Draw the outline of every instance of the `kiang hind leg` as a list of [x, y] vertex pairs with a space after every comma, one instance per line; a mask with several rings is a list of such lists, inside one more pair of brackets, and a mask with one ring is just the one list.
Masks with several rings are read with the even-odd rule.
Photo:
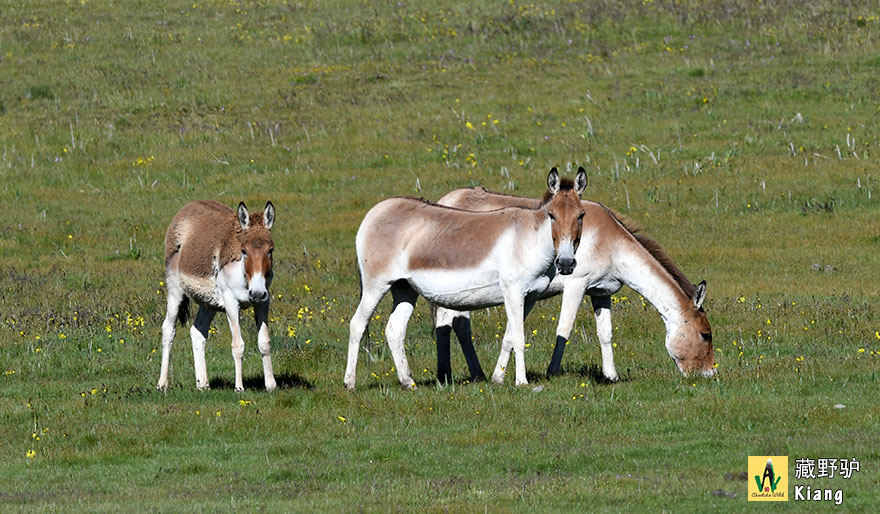
[[210, 387], [206, 369], [205, 350], [206, 341], [208, 337], [211, 323], [215, 317], [216, 311], [204, 305], [200, 305], [194, 322], [190, 330], [192, 344], [194, 363], [194, 368], [197, 388], [201, 390], [206, 390]]
[[165, 390], [168, 385], [168, 378], [170, 363], [170, 354], [176, 331], [176, 325], [180, 309], [184, 302], [184, 292], [177, 279], [173, 276], [166, 276], [167, 296], [166, 316], [162, 325], [162, 360], [159, 380], [156, 388], [160, 390]]
[[451, 332], [455, 332], [460, 344], [469, 369], [471, 380], [476, 381], [485, 380], [485, 375], [481, 367], [474, 348], [471, 332], [470, 315], [469, 311], [456, 311], [438, 307], [436, 315], [435, 333], [437, 345], [438, 370], [437, 374], [438, 380], [442, 383], [450, 383], [453, 379], [451, 368], [450, 347], [450, 340]]
[[450, 384], [453, 380], [451, 367], [450, 342], [453, 322], [453, 318], [458, 312], [441, 307], [437, 307], [435, 317], [435, 333], [437, 353], [437, 378], [440, 383]]
[[366, 282], [362, 286], [361, 299], [355, 312], [350, 321], [350, 330], [346, 369], [344, 377], [344, 384], [347, 389], [354, 390], [356, 382], [356, 370], [360, 344], [362, 338], [373, 312], [390, 287], [389, 284]]
[[414, 309], [418, 294], [406, 281], [401, 280], [394, 283], [391, 287], [391, 291], [393, 298], [393, 310], [386, 325], [385, 331], [386, 339], [389, 345], [401, 385], [406, 388], [414, 388], [415, 386], [405, 354], [404, 343], [407, 325]]
[[452, 328], [460, 344], [470, 372], [471, 380], [476, 381], [485, 381], [486, 378], [478, 359], [473, 343], [470, 318], [470, 311], [462, 311], [457, 313], [452, 322]]
[[597, 333], [601, 348], [603, 373], [606, 378], [611, 381], [617, 381], [619, 378], [614, 362], [612, 339], [613, 329], [611, 318], [611, 301], [610, 296], [601, 296], [599, 297], [591, 297], [592, 305], [596, 321]]

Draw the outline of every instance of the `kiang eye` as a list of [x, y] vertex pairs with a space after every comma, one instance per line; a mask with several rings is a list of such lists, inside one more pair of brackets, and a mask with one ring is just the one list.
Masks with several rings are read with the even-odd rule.
[[712, 334], [710, 333], [700, 333], [701, 336], [704, 341], [712, 343]]
[[578, 221], [579, 223], [582, 222], [584, 217], [585, 213], [583, 213], [578, 217]]
[[243, 257], [247, 257], [248, 256], [247, 252], [243, 247], [241, 251]]
[[556, 220], [555, 216], [551, 213], [548, 213], [548, 216], [551, 221], [556, 221]]

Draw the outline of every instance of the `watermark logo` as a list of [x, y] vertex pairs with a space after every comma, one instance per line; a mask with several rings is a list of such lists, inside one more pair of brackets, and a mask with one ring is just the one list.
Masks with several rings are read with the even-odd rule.
[[752, 479], [748, 481], [748, 501], [788, 501], [788, 456], [748, 456], [748, 475]]
[[860, 472], [860, 461], [854, 458], [796, 458], [795, 463], [795, 480], [801, 482], [810, 481], [806, 484], [800, 483], [794, 484], [792, 495], [793, 501], [809, 501], [833, 503], [840, 506], [844, 501], [844, 493], [842, 488], [824, 487], [842, 484], [838, 481], [831, 482], [836, 478], [847, 482], [855, 473]]

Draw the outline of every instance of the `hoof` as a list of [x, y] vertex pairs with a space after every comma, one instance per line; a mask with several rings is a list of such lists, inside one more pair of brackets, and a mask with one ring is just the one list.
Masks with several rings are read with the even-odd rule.
[[347, 380], [344, 384], [345, 388], [349, 391], [354, 391], [355, 389], [355, 382], [353, 381], [349, 382]]
[[504, 375], [502, 374], [493, 374], [491, 381], [495, 383], [498, 384], [503, 384], [504, 380]]
[[619, 376], [616, 371], [613, 371], [609, 372], [603, 372], [604, 377], [610, 382], [618, 382], [619, 380]]
[[163, 383], [159, 383], [157, 386], [157, 390], [165, 392], [166, 390], [167, 392], [167, 384]]
[[209, 385], [205, 385], [203, 386], [197, 385], [197, 389], [200, 391], [208, 391], [210, 390], [210, 386]]
[[238, 393], [243, 393], [245, 390], [243, 386], [240, 387], [238, 386], [235, 387], [235, 392]]
[[270, 383], [267, 383], [266, 386], [266, 390], [269, 392], [275, 391], [277, 389], [277, 385], [275, 381], [274, 380]]
[[521, 386], [528, 385], [528, 383], [527, 379], [524, 379], [520, 381], [518, 378], [515, 382], [515, 384], [517, 387]]
[[401, 386], [404, 390], [408, 390], [410, 391], [415, 390], [417, 386], [416, 386], [415, 382], [411, 380], [408, 382], [401, 382]]

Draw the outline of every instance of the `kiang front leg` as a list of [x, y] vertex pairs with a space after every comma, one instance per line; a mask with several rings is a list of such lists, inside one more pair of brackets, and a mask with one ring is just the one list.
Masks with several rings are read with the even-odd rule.
[[506, 291], [505, 298], [505, 309], [508, 319], [499, 359], [493, 374], [492, 380], [497, 383], [503, 383], [504, 373], [508, 363], [511, 350], [513, 350], [515, 358], [516, 374], [515, 385], [522, 385], [527, 384], [524, 356], [524, 330], [523, 326], [524, 308], [524, 295], [517, 291]]
[[412, 390], [415, 386], [405, 353], [404, 342], [407, 324], [413, 312], [418, 295], [406, 282], [397, 282], [391, 288], [394, 306], [385, 328], [385, 333], [393, 358], [401, 386]]
[[512, 349], [512, 340], [510, 336], [510, 323], [508, 321], [502, 341], [499, 357], [492, 375], [491, 380], [496, 383], [501, 384], [503, 383], [510, 356]]
[[268, 317], [270, 300], [254, 305], [254, 316], [258, 332], [258, 347], [261, 354], [264, 374], [264, 380], [267, 391], [272, 391], [276, 389], [277, 385], [274, 376], [273, 367], [270, 352], [270, 338], [268, 326]]
[[586, 282], [569, 279], [565, 284], [562, 296], [562, 302], [556, 334], [556, 340], [553, 354], [547, 370], [547, 376], [559, 374], [561, 370], [561, 363], [565, 348], [568, 343], [575, 320], [581, 303], [585, 294]]
[[244, 391], [242, 375], [242, 359], [244, 351], [244, 342], [241, 335], [239, 319], [240, 307], [236, 299], [225, 299], [225, 309], [232, 337], [232, 352], [235, 368], [235, 390], [239, 392]]
[[599, 297], [591, 297], [592, 305], [596, 321], [597, 330], [597, 334], [600, 344], [602, 359], [603, 374], [609, 381], [617, 381], [619, 378], [614, 362], [612, 338], [613, 330], [611, 315], [611, 300], [609, 296], [603, 296]]

